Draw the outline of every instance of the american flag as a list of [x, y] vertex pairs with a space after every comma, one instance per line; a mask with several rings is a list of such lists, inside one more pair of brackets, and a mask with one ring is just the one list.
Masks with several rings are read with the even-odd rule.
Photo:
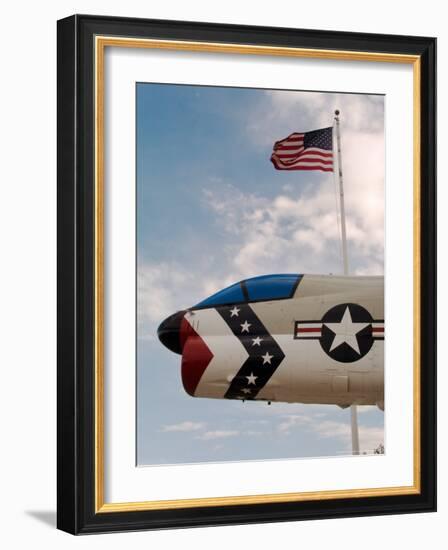
[[329, 127], [304, 133], [294, 133], [283, 139], [275, 142], [270, 160], [277, 170], [318, 170], [330, 172], [333, 171], [333, 128]]

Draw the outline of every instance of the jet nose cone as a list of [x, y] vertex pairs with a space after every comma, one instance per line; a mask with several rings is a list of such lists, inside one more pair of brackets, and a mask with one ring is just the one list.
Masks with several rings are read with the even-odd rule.
[[178, 354], [182, 354], [182, 348], [180, 334], [181, 323], [185, 315], [186, 311], [182, 310], [166, 318], [160, 325], [157, 332], [160, 342], [171, 351]]

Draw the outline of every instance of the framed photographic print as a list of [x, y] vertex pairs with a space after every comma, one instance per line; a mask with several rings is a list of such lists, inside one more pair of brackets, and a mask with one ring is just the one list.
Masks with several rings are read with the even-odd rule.
[[435, 39], [428, 38], [89, 16], [81, 15], [58, 21], [58, 527], [73, 534], [432, 511], [436, 508], [435, 408]]

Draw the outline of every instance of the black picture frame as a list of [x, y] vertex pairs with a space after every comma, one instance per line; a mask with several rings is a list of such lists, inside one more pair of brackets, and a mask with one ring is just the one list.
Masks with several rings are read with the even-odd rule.
[[[436, 207], [436, 38], [261, 27], [79, 15], [58, 21], [58, 256], [58, 415], [57, 527], [72, 534], [253, 523], [436, 511]], [[95, 37], [100, 35], [136, 38], [340, 51], [383, 53], [418, 57], [420, 69], [420, 271], [420, 404], [420, 474], [419, 493], [411, 494], [227, 505], [167, 509], [98, 511], [96, 504], [97, 485], [95, 423], [96, 394], [95, 389], [95, 193], [95, 60], [94, 51]]]

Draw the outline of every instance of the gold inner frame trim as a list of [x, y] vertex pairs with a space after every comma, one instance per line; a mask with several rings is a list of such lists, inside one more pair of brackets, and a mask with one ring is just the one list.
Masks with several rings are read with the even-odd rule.
[[[95, 257], [95, 354], [94, 358], [95, 380], [95, 489], [95, 513], [125, 512], [214, 506], [307, 501], [419, 494], [421, 483], [421, 468], [420, 445], [421, 439], [420, 404], [420, 268], [421, 227], [420, 206], [420, 162], [421, 150], [420, 135], [421, 115], [420, 111], [421, 61], [419, 56], [383, 53], [263, 46], [206, 42], [130, 38], [110, 36], [96, 36], [94, 45], [95, 65]], [[106, 47], [142, 48], [166, 50], [292, 57], [319, 59], [396, 63], [412, 64], [413, 68], [413, 221], [413, 298], [414, 302], [413, 397], [413, 478], [413, 485], [409, 486], [291, 493], [286, 493], [152, 501], [109, 503], [104, 502], [104, 299], [104, 56]]]

